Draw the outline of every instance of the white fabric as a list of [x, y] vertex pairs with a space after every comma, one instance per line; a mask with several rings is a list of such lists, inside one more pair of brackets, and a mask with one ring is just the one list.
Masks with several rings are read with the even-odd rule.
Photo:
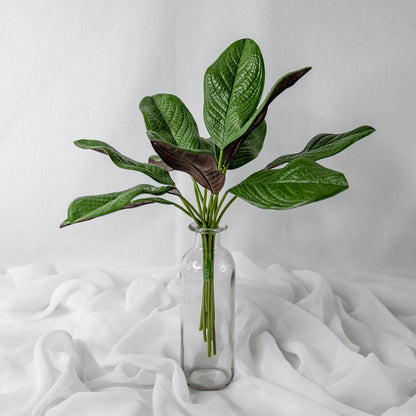
[[0, 415], [67, 416], [199, 415], [360, 416], [368, 415], [411, 416], [416, 415], [416, 280], [390, 276], [359, 274], [340, 276], [324, 276], [307, 270], [288, 272], [276, 264], [262, 270], [240, 253], [234, 253], [237, 266], [236, 302], [236, 375], [231, 385], [217, 393], [189, 390], [179, 364], [179, 339], [178, 272], [177, 268], [106, 269], [83, 269], [59, 274], [51, 265], [32, 265], [4, 270], [0, 277]]

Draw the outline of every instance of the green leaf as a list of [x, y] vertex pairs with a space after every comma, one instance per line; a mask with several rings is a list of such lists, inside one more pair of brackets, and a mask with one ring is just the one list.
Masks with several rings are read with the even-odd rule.
[[246, 123], [237, 131], [226, 140], [228, 144], [225, 150], [224, 159], [224, 164], [228, 165], [236, 155], [247, 137], [249, 136], [251, 132], [259, 126], [264, 119], [267, 113], [268, 107], [275, 98], [288, 88], [292, 86], [312, 68], [308, 67], [287, 74], [277, 81], [263, 102]]
[[260, 100], [263, 91], [265, 74], [262, 54], [257, 44], [250, 39], [241, 39], [230, 45], [206, 71], [204, 81], [204, 118], [207, 129], [216, 145], [222, 150], [232, 141], [228, 140], [235, 135], [247, 121], [255, 110]]
[[147, 198], [140, 200], [134, 200], [137, 196], [142, 194], [161, 195], [168, 193], [168, 192], [175, 193], [175, 188], [171, 186], [156, 187], [151, 185], [144, 184], [133, 187], [124, 191], [100, 195], [79, 197], [72, 202], [68, 209], [68, 218], [61, 224], [61, 228], [68, 225], [88, 220], [114, 212], [120, 210], [142, 205], [146, 203], [162, 202], [154, 198]]
[[375, 131], [374, 127], [366, 126], [362, 126], [353, 130], [339, 134], [320, 134], [311, 139], [303, 150], [298, 153], [284, 155], [276, 159], [267, 165], [265, 169], [271, 169], [275, 167], [301, 157], [310, 159], [314, 161], [332, 156], [340, 152], [357, 141], [367, 136]]
[[195, 121], [191, 114], [183, 102], [179, 98], [174, 95], [168, 94], [158, 94], [150, 97], [143, 98], [139, 106], [144, 118], [145, 123], [147, 130], [153, 131], [159, 134], [168, 143], [187, 149], [199, 149], [199, 135], [197, 126]]
[[167, 142], [159, 139], [157, 133], [152, 132], [148, 132], [153, 147], [156, 152], [167, 165], [174, 169], [185, 172], [192, 176], [199, 184], [207, 189], [214, 194], [219, 193], [225, 182], [225, 175], [218, 171], [216, 159], [211, 154], [200, 150], [196, 150], [182, 149]]
[[95, 140], [78, 140], [74, 142], [76, 146], [85, 149], [91, 149], [99, 152], [108, 155], [115, 165], [121, 168], [138, 171], [145, 174], [157, 182], [166, 185], [175, 185], [167, 170], [159, 166], [138, 162], [130, 158], [123, 155], [111, 146], [103, 142]]
[[200, 136], [199, 141], [200, 144], [199, 149], [203, 151], [209, 153], [215, 157], [215, 145], [211, 138], [201, 138]]
[[[230, 169], [234, 169], [238, 168], [255, 159], [258, 155], [262, 149], [266, 134], [267, 128], [265, 120], [256, 128], [252, 131], [244, 141], [238, 151], [235, 157], [233, 157], [228, 167]], [[231, 146], [232, 144], [228, 145]]]
[[296, 159], [283, 168], [274, 170], [262, 170], [252, 175], [236, 186], [228, 191], [255, 206], [266, 209], [273, 209], [280, 210], [293, 208], [330, 197], [348, 188], [348, 183], [343, 174], [326, 168], [313, 161], [306, 159]]

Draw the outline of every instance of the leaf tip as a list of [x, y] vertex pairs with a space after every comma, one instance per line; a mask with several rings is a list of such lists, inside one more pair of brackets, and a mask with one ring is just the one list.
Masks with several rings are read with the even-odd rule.
[[302, 68], [298, 71], [297, 72], [298, 77], [296, 81], [295, 82], [299, 79], [301, 78], [313, 68], [310, 66]]
[[139, 110], [143, 113], [145, 112], [148, 105], [150, 103], [154, 100], [153, 99], [151, 96], [144, 96], [139, 103]]
[[68, 226], [72, 223], [67, 219], [61, 223], [59, 227], [59, 228], [63, 228]]
[[376, 131], [377, 130], [373, 127], [368, 125], [364, 125], [366, 126], [362, 126], [370, 132], [367, 134], [370, 134]]

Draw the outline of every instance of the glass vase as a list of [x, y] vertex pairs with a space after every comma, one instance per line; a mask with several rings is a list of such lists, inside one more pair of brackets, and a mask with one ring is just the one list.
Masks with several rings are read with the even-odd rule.
[[226, 226], [213, 229], [204, 229], [192, 224], [188, 228], [195, 233], [195, 246], [183, 256], [180, 271], [181, 297], [180, 305], [181, 309], [181, 364], [190, 387], [201, 390], [218, 390], [224, 388], [232, 380], [234, 373], [234, 330], [235, 300], [235, 265], [231, 254], [220, 243], [220, 234], [226, 230]]

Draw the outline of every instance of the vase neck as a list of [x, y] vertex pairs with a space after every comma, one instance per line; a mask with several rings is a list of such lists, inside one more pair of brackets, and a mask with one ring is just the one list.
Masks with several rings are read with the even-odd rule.
[[195, 242], [197, 246], [199, 246], [210, 241], [211, 241], [214, 246], [220, 246], [220, 235], [228, 228], [227, 225], [222, 226], [215, 228], [200, 228], [194, 223], [189, 225], [189, 229], [194, 232], [195, 236]]

